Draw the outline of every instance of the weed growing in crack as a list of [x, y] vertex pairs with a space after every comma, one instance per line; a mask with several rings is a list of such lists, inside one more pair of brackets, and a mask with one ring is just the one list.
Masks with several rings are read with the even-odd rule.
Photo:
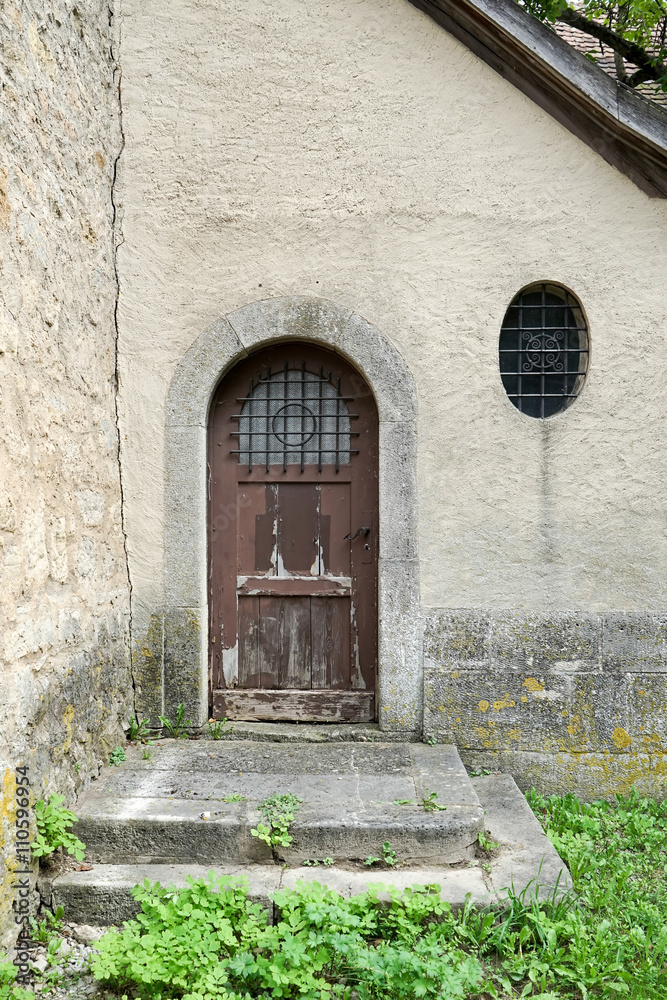
[[58, 906], [54, 912], [45, 909], [43, 912], [44, 919], [38, 922], [34, 917], [30, 917], [31, 935], [32, 940], [42, 944], [48, 944], [52, 938], [58, 937], [61, 930], [64, 917], [64, 907]]
[[263, 822], [258, 823], [257, 828], [251, 829], [251, 835], [264, 842], [273, 849], [280, 846], [285, 847], [289, 846], [293, 839], [289, 832], [289, 828], [303, 800], [292, 793], [274, 794], [261, 803], [260, 810]]
[[488, 837], [484, 831], [480, 830], [478, 836], [478, 843], [481, 850], [487, 853], [491, 853], [498, 849], [499, 844]]
[[369, 855], [364, 862], [364, 866], [371, 867], [383, 861], [389, 867], [395, 867], [398, 863], [398, 859], [395, 851], [388, 840], [382, 843], [381, 856]]
[[422, 808], [427, 812], [445, 811], [447, 807], [436, 802], [438, 796], [436, 792], [430, 792], [426, 789], [421, 801]]
[[129, 742], [135, 742], [148, 740], [152, 733], [148, 718], [138, 722], [133, 716], [130, 720], [129, 727], [127, 734], [127, 738]]
[[220, 720], [212, 718], [208, 721], [208, 730], [213, 740], [218, 740], [223, 739], [225, 735], [233, 732], [234, 726], [227, 724], [227, 719], [226, 717]]
[[118, 766], [127, 759], [125, 750], [122, 746], [118, 746], [110, 753], [109, 762], [109, 766]]
[[184, 719], [184, 703], [180, 702], [177, 707], [176, 721], [173, 721], [166, 717], [160, 715], [158, 717], [163, 726], [167, 731], [170, 737], [176, 739], [187, 739], [188, 735], [185, 728], [195, 725], [192, 721]]
[[382, 860], [390, 867], [394, 867], [398, 861], [397, 856], [389, 841], [384, 841], [382, 847]]

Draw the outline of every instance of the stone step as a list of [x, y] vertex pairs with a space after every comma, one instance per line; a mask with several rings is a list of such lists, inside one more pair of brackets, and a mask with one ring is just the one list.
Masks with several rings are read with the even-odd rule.
[[[382, 731], [378, 723], [346, 723], [340, 724], [322, 723], [264, 722], [233, 721], [226, 730], [225, 740], [249, 740], [258, 742], [323, 743], [358, 742], [389, 742], [394, 743], [421, 742], [421, 738], [416, 732], [407, 735], [402, 731], [393, 733]], [[211, 739], [210, 733], [205, 728], [201, 733], [202, 739]]]
[[131, 894], [132, 888], [146, 879], [168, 886], [184, 887], [187, 876], [206, 878], [211, 869], [219, 876], [242, 876], [247, 880], [249, 898], [268, 910], [271, 919], [274, 915], [272, 895], [280, 888], [292, 888], [300, 880], [321, 882], [345, 896], [359, 893], [379, 882], [402, 889], [417, 884], [439, 884], [442, 896], [456, 908], [464, 905], [467, 895], [476, 905], [501, 904], [511, 886], [517, 894], [526, 891], [530, 895], [549, 896], [556, 886], [561, 893], [571, 887], [569, 873], [511, 777], [503, 774], [472, 779], [484, 811], [487, 834], [498, 846], [491, 856], [469, 860], [455, 867], [409, 867], [402, 861], [397, 869], [352, 867], [286, 867], [277, 863], [245, 865], [153, 864], [95, 864], [92, 870], [83, 872], [70, 871], [50, 881], [42, 874], [38, 886], [43, 900], [47, 905], [64, 907], [67, 920], [77, 923], [106, 926], [117, 925], [137, 914], [138, 906]]
[[401, 890], [417, 884], [441, 886], [441, 896], [455, 907], [462, 907], [468, 894], [477, 903], [482, 905], [497, 898], [488, 888], [480, 868], [446, 870], [425, 868], [390, 871], [384, 870], [352, 870], [335, 867], [301, 868], [286, 868], [281, 865], [209, 866], [191, 865], [96, 865], [90, 872], [70, 872], [57, 878], [50, 887], [43, 880], [40, 887], [43, 900], [54, 907], [63, 906], [68, 922], [102, 926], [116, 925], [137, 915], [139, 906], [132, 896], [132, 888], [148, 879], [151, 883], [158, 882], [165, 887], [185, 888], [187, 876], [208, 879], [209, 871], [224, 879], [242, 877], [247, 882], [249, 900], [262, 906], [274, 917], [273, 894], [280, 889], [292, 888], [300, 881], [318, 881], [345, 896], [358, 894], [377, 884], [390, 884]]
[[[483, 825], [483, 809], [454, 746], [371, 742], [328, 744], [261, 743], [246, 741], [166, 741], [154, 747], [152, 760], [144, 760], [141, 748], [129, 748], [126, 763], [106, 770], [103, 777], [78, 801], [75, 832], [87, 846], [87, 858], [101, 863], [198, 864], [248, 864], [283, 860], [289, 864], [328, 857], [342, 863], [380, 854], [386, 840], [404, 864], [446, 865], [473, 857], [478, 834]], [[303, 799], [290, 830], [294, 843], [274, 851], [250, 833], [260, 820], [260, 803], [273, 794], [291, 792]], [[421, 801], [433, 792], [445, 810], [425, 811]]]

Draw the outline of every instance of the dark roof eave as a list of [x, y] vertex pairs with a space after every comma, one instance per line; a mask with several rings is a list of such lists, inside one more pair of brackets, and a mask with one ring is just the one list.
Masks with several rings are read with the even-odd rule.
[[408, 0], [427, 14], [479, 57], [629, 178], [651, 197], [667, 198], [667, 113], [616, 81], [512, 0]]

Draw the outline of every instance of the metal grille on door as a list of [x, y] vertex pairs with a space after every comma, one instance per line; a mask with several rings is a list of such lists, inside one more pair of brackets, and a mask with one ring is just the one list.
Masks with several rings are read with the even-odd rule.
[[320, 472], [323, 465], [349, 465], [351, 453], [350, 440], [354, 433], [350, 428], [350, 420], [357, 415], [348, 413], [346, 401], [340, 394], [340, 378], [335, 386], [331, 374], [325, 376], [323, 369], [316, 375], [306, 370], [305, 362], [297, 369], [290, 369], [285, 361], [284, 369], [272, 374], [268, 369], [266, 376], [251, 380], [248, 395], [244, 398], [241, 413], [232, 418], [239, 420], [239, 430], [231, 433], [238, 437], [238, 448], [232, 451], [251, 470], [253, 466], [265, 465], [267, 472], [272, 464], [282, 464], [284, 469], [290, 464], [299, 464], [302, 470], [309, 464], [316, 464]]

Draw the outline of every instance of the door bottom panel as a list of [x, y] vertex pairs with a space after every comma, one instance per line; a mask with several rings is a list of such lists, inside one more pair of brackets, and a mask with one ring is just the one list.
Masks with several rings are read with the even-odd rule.
[[251, 690], [214, 690], [213, 697], [213, 717], [241, 721], [363, 722], [372, 721], [375, 713], [374, 692], [358, 690], [354, 691], [328, 690], [279, 690], [257, 689]]

